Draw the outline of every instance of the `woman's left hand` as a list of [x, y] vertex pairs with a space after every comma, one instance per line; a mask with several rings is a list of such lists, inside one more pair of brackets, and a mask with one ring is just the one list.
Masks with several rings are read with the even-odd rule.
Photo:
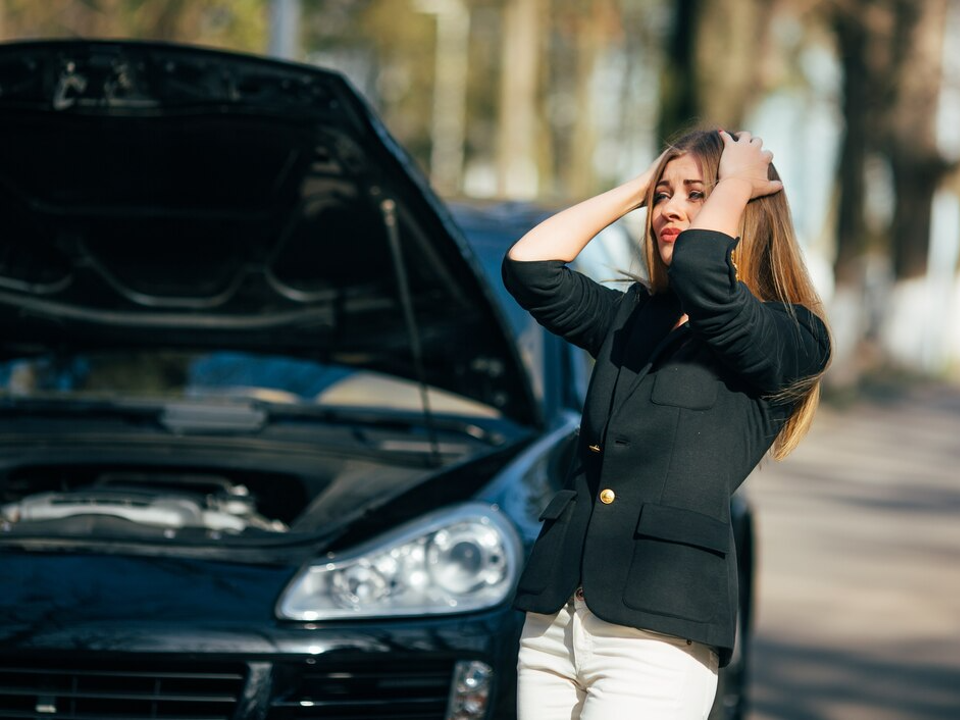
[[725, 131], [720, 130], [720, 135], [724, 143], [724, 147], [719, 164], [718, 181], [735, 181], [749, 184], [751, 199], [780, 192], [784, 185], [778, 180], [770, 180], [768, 175], [773, 156], [772, 152], [763, 149], [762, 139], [754, 137], [748, 132], [742, 132], [735, 138]]
[[742, 214], [750, 201], [756, 198], [780, 192], [783, 188], [781, 181], [767, 179], [772, 159], [772, 153], [763, 149], [761, 140], [742, 131], [736, 139], [721, 129], [719, 132], [724, 144], [718, 171], [718, 181], [691, 224], [689, 228], [713, 230], [735, 237], [739, 234]]

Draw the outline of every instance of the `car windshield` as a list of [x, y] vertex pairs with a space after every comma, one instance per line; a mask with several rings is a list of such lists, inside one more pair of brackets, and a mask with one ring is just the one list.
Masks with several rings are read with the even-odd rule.
[[[50, 354], [0, 361], [0, 395], [18, 399], [85, 399], [197, 400], [224, 398], [252, 399], [271, 403], [347, 407], [373, 407], [416, 412], [423, 410], [420, 389], [416, 382], [379, 373], [304, 359], [236, 351], [114, 351], [67, 354]], [[430, 386], [428, 393], [432, 411], [480, 417], [501, 417], [496, 408]]]

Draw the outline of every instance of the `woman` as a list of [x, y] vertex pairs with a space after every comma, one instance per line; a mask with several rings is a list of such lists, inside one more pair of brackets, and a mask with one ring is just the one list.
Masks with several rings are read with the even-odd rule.
[[[820, 302], [804, 268], [780, 182], [760, 139], [743, 132], [735, 137], [721, 130], [691, 132], [669, 147], [642, 176], [547, 219], [513, 245], [503, 265], [504, 282], [516, 299], [549, 329], [590, 352], [596, 360], [581, 423], [577, 455], [564, 487], [541, 514], [544, 524], [518, 586], [514, 606], [527, 612], [519, 652], [518, 720], [691, 720], [707, 717], [716, 691], [717, 669], [728, 661], [734, 641], [738, 573], [729, 516], [729, 498], [769, 449], [778, 460], [790, 453], [808, 428], [819, 398], [819, 378], [828, 363], [830, 344]], [[628, 212], [648, 206], [643, 252], [649, 270], [649, 287], [636, 282], [624, 293], [599, 285], [565, 267], [599, 231]]]

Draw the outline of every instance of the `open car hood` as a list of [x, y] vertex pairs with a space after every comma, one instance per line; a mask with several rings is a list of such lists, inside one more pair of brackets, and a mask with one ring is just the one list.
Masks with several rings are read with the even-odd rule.
[[[4, 221], [0, 263], [0, 352], [7, 357], [58, 350], [130, 347], [219, 347], [292, 355], [419, 379], [413, 349], [420, 345], [427, 383], [484, 403], [525, 424], [536, 418], [527, 378], [477, 263], [446, 212], [409, 159], [342, 75], [311, 67], [176, 45], [97, 41], [51, 41], [0, 45], [0, 192]], [[411, 312], [404, 312], [404, 284]]]

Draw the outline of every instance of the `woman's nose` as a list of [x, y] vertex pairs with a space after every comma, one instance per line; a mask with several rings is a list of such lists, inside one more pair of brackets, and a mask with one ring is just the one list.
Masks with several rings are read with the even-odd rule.
[[664, 202], [662, 211], [665, 216], [672, 218], [677, 218], [682, 216], [682, 211], [683, 207], [681, 202], [675, 195]]

